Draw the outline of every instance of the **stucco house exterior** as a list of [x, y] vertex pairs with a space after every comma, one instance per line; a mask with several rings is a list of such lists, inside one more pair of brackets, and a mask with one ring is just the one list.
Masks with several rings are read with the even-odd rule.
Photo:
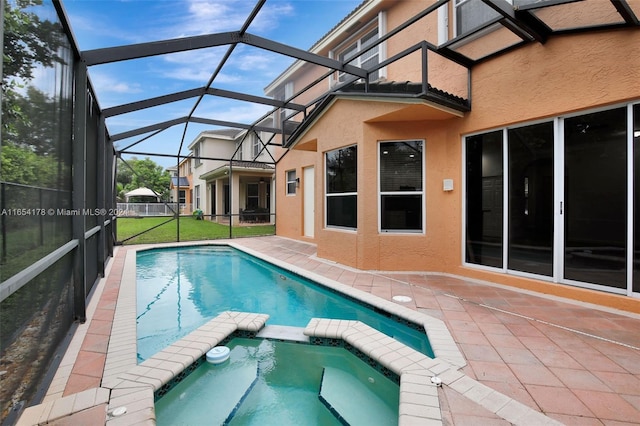
[[354, 58], [349, 64], [368, 72], [360, 77], [295, 62], [265, 89], [267, 96], [308, 106], [305, 111], [280, 111], [275, 121], [295, 129], [284, 134], [276, 172], [277, 235], [316, 243], [318, 257], [366, 270], [397, 271], [429, 271], [452, 274], [617, 306], [640, 296], [640, 8], [637, 3], [609, 1], [492, 1], [402, 1], [366, 0], [309, 50], [339, 60]]
[[236, 226], [242, 222], [265, 223], [274, 223], [274, 195], [272, 191], [275, 166], [275, 161], [272, 155], [273, 147], [268, 145], [268, 136], [262, 132], [253, 130], [221, 129], [201, 132], [189, 146], [193, 173], [193, 208], [202, 210], [206, 219], [222, 223], [231, 223]]
[[193, 177], [192, 170], [192, 159], [188, 157], [181, 160], [178, 166], [170, 167], [166, 169], [171, 173], [170, 194], [170, 201], [174, 203], [178, 202], [180, 207], [180, 214], [191, 214], [195, 209], [192, 203], [193, 195], [193, 190], [192, 181]]

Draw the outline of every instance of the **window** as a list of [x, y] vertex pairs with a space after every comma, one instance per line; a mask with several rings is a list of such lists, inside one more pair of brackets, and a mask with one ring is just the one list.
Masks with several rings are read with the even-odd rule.
[[242, 142], [240, 141], [236, 143], [236, 152], [235, 159], [239, 161], [240, 161], [243, 159], [243, 155]]
[[[459, 36], [479, 27], [500, 15], [494, 10], [480, 0], [455, 0], [454, 5], [455, 27], [455, 35]], [[507, 0], [511, 4], [511, 0]]]
[[262, 145], [259, 137], [257, 133], [252, 134], [252, 156], [254, 160], [257, 158], [260, 153]]
[[423, 232], [423, 211], [424, 207], [423, 186], [423, 141], [415, 140], [413, 141], [383, 142], [379, 143], [379, 175], [380, 207], [380, 231], [385, 232]]
[[[294, 81], [290, 81], [280, 86], [275, 90], [274, 97], [275, 100], [284, 101], [288, 100], [293, 96], [294, 92]], [[292, 113], [292, 110], [286, 109], [281, 108], [274, 113], [273, 118], [274, 122], [274, 127], [280, 128], [282, 121], [284, 121], [286, 117]]]
[[332, 227], [337, 227], [357, 229], [357, 149], [356, 145], [331, 151], [326, 153], [325, 171], [326, 175], [326, 225]]
[[297, 180], [296, 175], [296, 171], [295, 170], [291, 170], [286, 172], [286, 177], [287, 183], [286, 188], [286, 194], [289, 195], [295, 195], [296, 193], [296, 189], [298, 181]]
[[200, 209], [200, 185], [196, 185], [194, 189], [195, 189], [195, 209]]
[[[357, 39], [352, 39], [345, 45], [339, 47], [334, 54], [337, 59], [344, 63], [348, 63], [355, 66], [366, 69], [371, 69], [380, 63], [381, 59], [381, 45], [378, 45], [368, 50], [366, 48], [379, 39], [379, 28], [378, 30], [377, 19], [373, 27], [369, 26], [361, 32]], [[343, 72], [338, 71], [337, 82], [343, 82], [348, 79], [349, 75]], [[371, 73], [369, 77], [369, 81], [377, 81], [380, 77], [380, 70]], [[366, 52], [361, 55], [357, 56], [360, 52]]]
[[[481, 27], [485, 24], [501, 16], [500, 14], [487, 5], [481, 0], [454, 0], [455, 32], [455, 36], [459, 36]], [[534, 3], [541, 0], [505, 0], [508, 4], [516, 7]]]
[[246, 209], [252, 210], [253, 209], [257, 209], [259, 206], [259, 187], [257, 183], [247, 183], [247, 192]]
[[179, 190], [179, 204], [185, 204], [186, 202], [186, 191], [184, 190]]
[[200, 153], [200, 146], [198, 142], [194, 147], [193, 150], [193, 154], [195, 163], [195, 167], [197, 167], [201, 164]]

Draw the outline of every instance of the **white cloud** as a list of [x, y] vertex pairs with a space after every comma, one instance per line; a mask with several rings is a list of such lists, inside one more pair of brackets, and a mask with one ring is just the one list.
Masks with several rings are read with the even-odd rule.
[[91, 70], [89, 75], [94, 86], [100, 88], [100, 93], [113, 94], [126, 94], [141, 93], [143, 90], [140, 84], [127, 82], [126, 80], [95, 70]]
[[250, 124], [270, 111], [272, 107], [266, 105], [256, 104], [248, 104], [244, 105], [240, 105], [222, 109], [220, 110], [210, 110], [206, 112], [202, 111], [196, 111], [196, 115], [200, 117], [224, 121]]
[[[216, 33], [240, 30], [254, 6], [254, 3], [243, 0], [187, 0], [185, 9], [189, 13], [179, 18], [180, 23], [176, 27], [176, 33], [182, 36]], [[250, 26], [250, 32], [262, 32], [272, 30], [278, 26], [280, 18], [293, 14], [293, 7], [288, 3], [284, 2], [266, 3]]]

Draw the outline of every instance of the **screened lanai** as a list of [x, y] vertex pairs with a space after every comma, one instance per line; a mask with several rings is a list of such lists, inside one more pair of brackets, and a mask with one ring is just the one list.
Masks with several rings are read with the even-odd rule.
[[[463, 113], [473, 110], [471, 76], [476, 65], [529, 43], [545, 43], [551, 36], [639, 25], [639, 0], [453, 0], [425, 1], [423, 10], [408, 20], [379, 32], [369, 42], [342, 56], [325, 47], [324, 40], [340, 45], [350, 44], [345, 25], [350, 17], [380, 1], [355, 2], [310, 42], [285, 25], [273, 36], [265, 37], [268, 19], [288, 12], [283, 1], [238, 2], [234, 11], [215, 4], [217, 15], [204, 7], [191, 15], [192, 20], [177, 20], [166, 32], [154, 31], [155, 17], [128, 19], [125, 8], [120, 28], [103, 28], [99, 10], [110, 2], [95, 2], [96, 11], [81, 18], [71, 1], [3, 1], [2, 163], [0, 169], [2, 228], [0, 287], [1, 319], [2, 421], [9, 422], [26, 406], [40, 400], [57, 358], [77, 324], [85, 321], [87, 301], [95, 284], [102, 276], [119, 240], [116, 180], [120, 168], [127, 168], [132, 158], [148, 157], [176, 170], [176, 180], [187, 176], [181, 165], [187, 159], [218, 164], [226, 178], [220, 184], [235, 185], [232, 176], [244, 167], [257, 182], [275, 181], [265, 167], [278, 172], [278, 162], [334, 96], [406, 99]], [[431, 39], [404, 41], [403, 34], [409, 29], [439, 27], [447, 9], [465, 16], [445, 31], [433, 30]], [[231, 149], [202, 151], [190, 147], [202, 132], [226, 134], [232, 129]], [[381, 69], [415, 62], [417, 72], [405, 81], [387, 81], [378, 77]], [[183, 240], [179, 209], [164, 217], [161, 225], [171, 224], [171, 241]], [[298, 87], [287, 85], [287, 76], [301, 69], [314, 77]], [[114, 43], [106, 34], [120, 31], [139, 34], [131, 43]], [[435, 80], [430, 70], [444, 63], [453, 71], [451, 80]], [[388, 43], [403, 43], [392, 56], [370, 55]], [[231, 217], [241, 213], [228, 208], [228, 230], [223, 237], [235, 237]], [[217, 215], [211, 198], [203, 209], [210, 219]], [[91, 28], [105, 37], [87, 38]], [[218, 16], [217, 25], [204, 25], [213, 16]], [[302, 15], [301, 21], [313, 22], [313, 16]], [[251, 154], [239, 157], [249, 143]], [[272, 200], [269, 215], [278, 215]], [[157, 75], [162, 74], [162, 85], [154, 82]], [[165, 8], [180, 6], [166, 1]]]

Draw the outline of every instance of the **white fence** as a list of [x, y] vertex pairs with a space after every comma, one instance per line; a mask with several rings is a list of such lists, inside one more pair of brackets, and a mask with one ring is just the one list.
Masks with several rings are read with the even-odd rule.
[[181, 214], [191, 214], [191, 206], [183, 203], [179, 204], [179, 210], [178, 210], [178, 203], [117, 203], [118, 216], [173, 216], [175, 211]]

